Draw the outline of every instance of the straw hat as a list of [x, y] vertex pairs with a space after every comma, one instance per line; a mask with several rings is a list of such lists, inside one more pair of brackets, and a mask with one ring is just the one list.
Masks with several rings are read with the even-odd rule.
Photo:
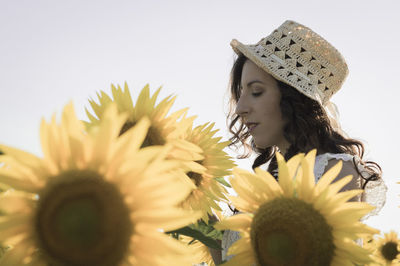
[[348, 67], [343, 57], [333, 46], [312, 30], [305, 26], [293, 21], [287, 20], [278, 28], [269, 35], [253, 45], [245, 45], [236, 40], [232, 40], [231, 45], [237, 54], [242, 54], [252, 61], [275, 78], [292, 86], [305, 95], [324, 105], [328, 102], [331, 96], [339, 90], [348, 74]]

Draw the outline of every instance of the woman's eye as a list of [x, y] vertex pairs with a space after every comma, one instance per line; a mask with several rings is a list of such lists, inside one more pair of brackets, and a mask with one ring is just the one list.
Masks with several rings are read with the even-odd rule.
[[253, 96], [257, 97], [261, 95], [263, 93], [261, 92], [253, 92], [252, 95]]

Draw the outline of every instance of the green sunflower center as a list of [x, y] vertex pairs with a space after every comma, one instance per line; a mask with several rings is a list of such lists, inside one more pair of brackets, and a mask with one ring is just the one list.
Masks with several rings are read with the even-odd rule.
[[399, 252], [397, 248], [397, 243], [393, 242], [388, 242], [384, 244], [381, 249], [382, 256], [388, 261], [391, 261], [395, 259], [399, 253]]
[[333, 241], [332, 229], [326, 222], [325, 218], [310, 204], [295, 198], [285, 198], [281, 197], [268, 202], [262, 205], [256, 213], [251, 224], [251, 241], [256, 257], [257, 263], [262, 266], [271, 265], [298, 265], [311, 266], [330, 265], [333, 258], [335, 249]]
[[133, 229], [129, 214], [130, 213], [119, 190], [112, 184], [106, 181], [95, 172], [74, 170], [62, 173], [52, 179], [40, 195], [35, 222], [38, 240], [42, 250], [52, 264], [59, 265], [118, 265], [123, 259], [128, 250]]
[[[165, 144], [165, 140], [162, 136], [158, 129], [152, 126], [150, 126], [145, 139], [142, 144], [141, 148], [150, 146], [155, 145], [163, 145]], [[136, 122], [127, 121], [123, 126], [121, 130], [119, 135], [122, 135], [136, 124]]]

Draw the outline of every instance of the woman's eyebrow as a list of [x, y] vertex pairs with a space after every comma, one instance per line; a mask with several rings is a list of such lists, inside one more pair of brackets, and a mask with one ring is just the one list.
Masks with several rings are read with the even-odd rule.
[[254, 84], [254, 83], [258, 83], [265, 84], [261, 81], [257, 80], [254, 80], [247, 83], [247, 85], [248, 87]]

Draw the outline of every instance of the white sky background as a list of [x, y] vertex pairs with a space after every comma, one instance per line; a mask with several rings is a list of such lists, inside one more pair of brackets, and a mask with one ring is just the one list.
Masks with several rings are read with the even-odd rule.
[[[95, 97], [98, 90], [110, 91], [110, 83], [123, 85], [126, 80], [135, 98], [137, 93], [147, 82], [153, 91], [162, 85], [162, 97], [171, 94], [178, 95], [174, 110], [190, 106], [190, 115], [198, 115], [197, 124], [213, 120], [226, 140], [228, 136], [225, 121], [228, 97], [227, 85], [234, 54], [229, 44], [233, 37], [245, 43], [255, 43], [270, 33], [287, 19], [291, 19], [310, 27], [331, 42], [345, 57], [351, 71], [342, 89], [332, 99], [340, 109], [342, 127], [350, 136], [364, 141], [367, 147], [366, 158], [378, 162], [383, 169], [386, 182], [389, 188], [387, 204], [379, 216], [369, 219], [366, 223], [385, 231], [394, 229], [399, 233], [400, 201], [400, 174], [396, 169], [400, 147], [398, 142], [400, 89], [398, 81], [400, 74], [399, 32], [400, 18], [400, 2], [395, 0], [362, 1], [206, 1], [41, 1], [0, 0], [0, 142], [41, 155], [39, 139], [39, 125], [42, 117], [49, 119], [54, 112], [60, 112], [65, 104], [72, 100], [80, 118], [85, 119], [84, 107], [88, 107], [87, 98]], [[243, 160], [239, 166], [250, 170], [251, 160]]]

